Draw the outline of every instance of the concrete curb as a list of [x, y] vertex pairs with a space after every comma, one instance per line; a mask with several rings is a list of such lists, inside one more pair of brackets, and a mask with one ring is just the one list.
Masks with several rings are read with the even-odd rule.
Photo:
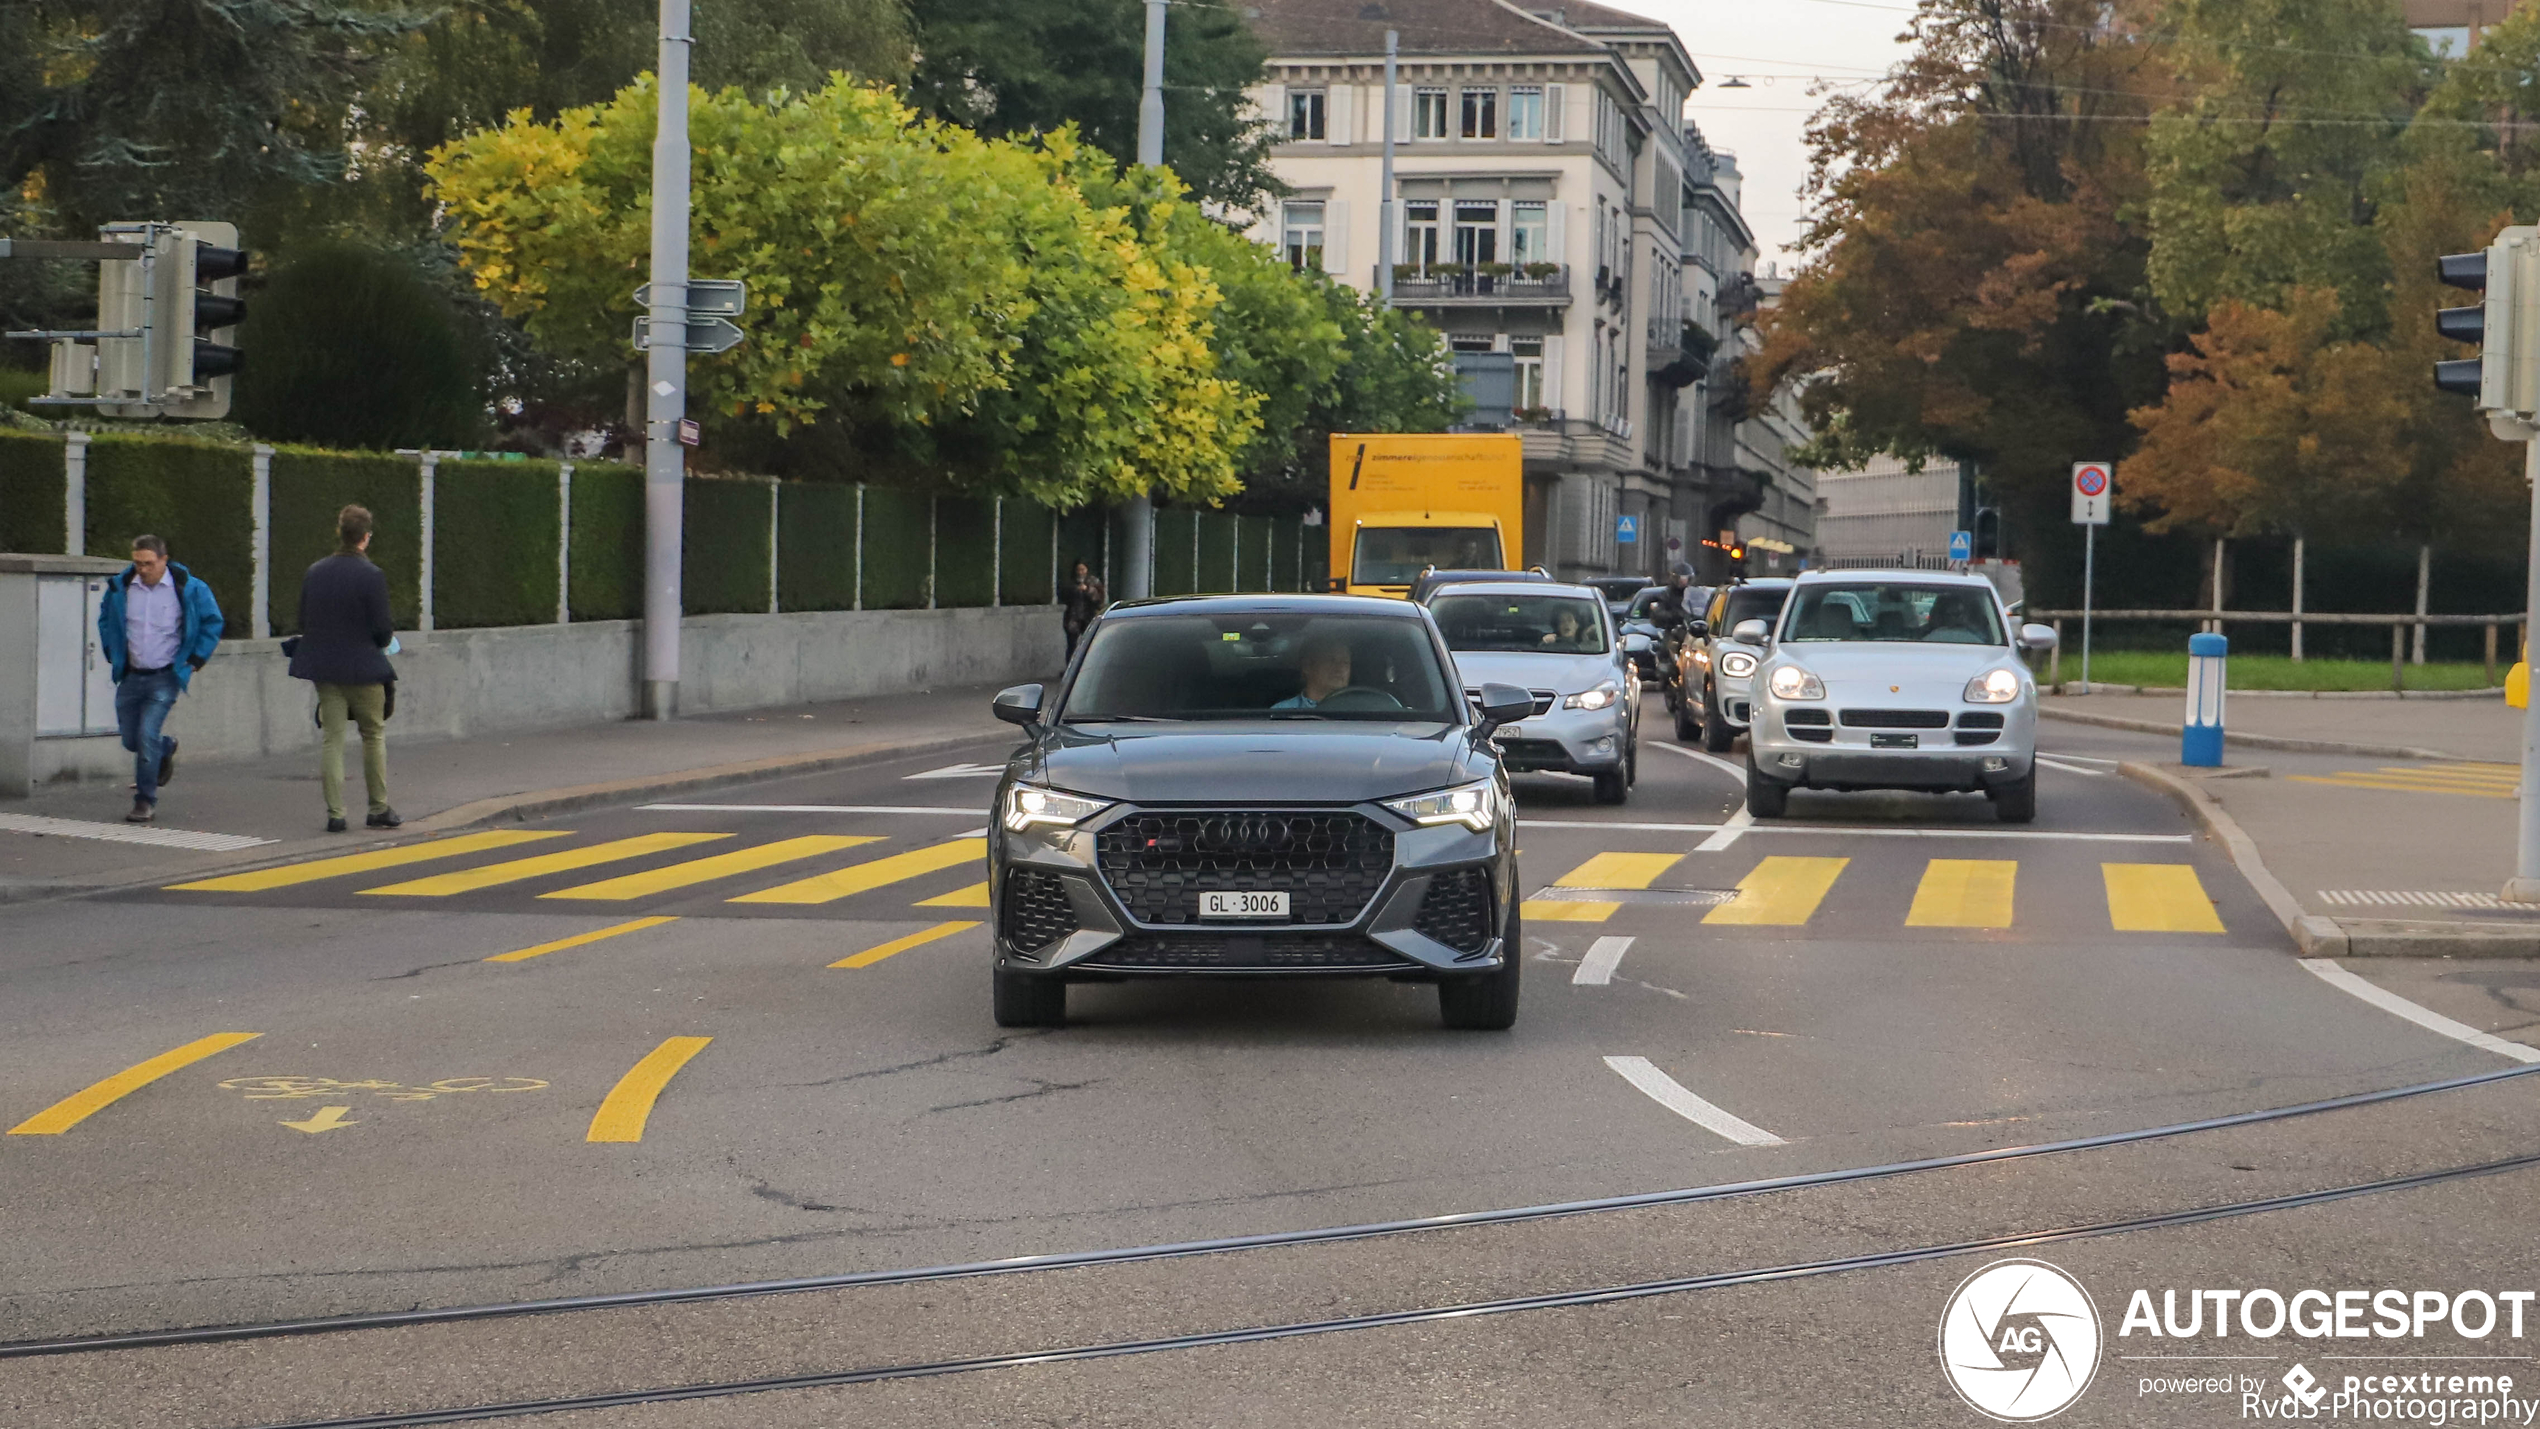
[[[2225, 731], [2227, 744], [2292, 752], [2326, 753], [2468, 762], [2462, 756], [2421, 747], [2313, 740]], [[2094, 726], [2177, 737], [2182, 733], [2181, 725], [2091, 712], [2054, 709], [2040, 704], [2041, 717]]]
[[2281, 922], [2303, 955], [2313, 957], [2540, 957], [2540, 924], [2517, 927], [2433, 920], [2345, 919], [2306, 913], [2297, 898], [2268, 870], [2254, 841], [2205, 789], [2154, 764], [2128, 760], [2119, 765], [2120, 773], [2169, 795], [2195, 817], [2203, 831], [2220, 843], [2255, 892]]

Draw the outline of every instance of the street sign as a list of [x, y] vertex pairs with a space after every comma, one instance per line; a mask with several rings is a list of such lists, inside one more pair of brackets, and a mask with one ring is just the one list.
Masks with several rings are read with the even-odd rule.
[[[740, 280], [691, 279], [687, 285], [687, 309], [692, 318], [712, 316], [738, 317], [746, 308], [746, 284]], [[648, 283], [636, 289], [634, 300], [637, 307], [651, 307], [652, 285]]]
[[2075, 523], [2095, 526], [2109, 523], [2112, 491], [2112, 465], [2105, 462], [2076, 462], [2072, 469], [2071, 521]]
[[701, 426], [696, 420], [682, 418], [679, 423], [678, 438], [682, 445], [694, 447], [701, 445]]
[[[693, 317], [688, 320], [686, 350], [693, 353], [721, 353], [738, 345], [745, 339], [742, 331], [727, 319], [719, 316]], [[633, 321], [632, 341], [636, 350], [645, 350], [649, 344], [650, 316], [638, 316]]]
[[1972, 560], [1972, 532], [1965, 530], [1954, 530], [1949, 534], [1948, 545], [1948, 560], [1957, 563], [1964, 563]]
[[1628, 514], [1622, 514], [1617, 516], [1616, 534], [1615, 538], [1618, 543], [1628, 544], [1638, 542], [1638, 517]]

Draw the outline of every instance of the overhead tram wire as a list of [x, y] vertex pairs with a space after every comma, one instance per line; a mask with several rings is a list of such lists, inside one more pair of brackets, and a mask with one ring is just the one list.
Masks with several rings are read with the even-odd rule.
[[617, 1308], [658, 1306], [1135, 1263], [1257, 1250], [1331, 1244], [1441, 1230], [1474, 1228], [1766, 1195], [2122, 1146], [2373, 1106], [2540, 1075], [2540, 1062], [2477, 1074], [2143, 1129], [1865, 1167], [1524, 1207], [1085, 1252], [1065, 1252], [929, 1267], [656, 1291], [639, 1291], [472, 1306], [385, 1312], [0, 1343], [0, 1359], [73, 1355]]

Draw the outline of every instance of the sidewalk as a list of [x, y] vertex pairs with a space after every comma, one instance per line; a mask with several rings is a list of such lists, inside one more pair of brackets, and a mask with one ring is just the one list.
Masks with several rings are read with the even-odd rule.
[[[2500, 695], [2473, 699], [2291, 698], [2235, 693], [2227, 699], [2227, 734], [2426, 749], [2464, 760], [2519, 763], [2523, 712], [2506, 706]], [[2045, 696], [2040, 710], [2049, 717], [2076, 715], [2129, 720], [2176, 732], [2185, 714], [2182, 695], [2100, 694], [2085, 696]]]
[[[553, 813], [582, 804], [643, 798], [666, 785], [696, 789], [992, 740], [1009, 729], [989, 713], [990, 688], [930, 690], [844, 702], [779, 707], [663, 722], [623, 721], [442, 741], [400, 742], [390, 722], [389, 769], [392, 802], [410, 835], [519, 813], [525, 799]], [[0, 801], [0, 902], [86, 887], [106, 887], [228, 863], [259, 862], [306, 847], [349, 851], [392, 835], [363, 829], [358, 743], [347, 749], [347, 801], [356, 826], [349, 834], [325, 835], [314, 728], [305, 754], [231, 763], [180, 763], [149, 834], [207, 833], [198, 848], [118, 840], [131, 797], [124, 783], [60, 784], [25, 800]], [[66, 837], [5, 827], [21, 817], [73, 821], [107, 837]], [[182, 703], [169, 730], [183, 740]]]

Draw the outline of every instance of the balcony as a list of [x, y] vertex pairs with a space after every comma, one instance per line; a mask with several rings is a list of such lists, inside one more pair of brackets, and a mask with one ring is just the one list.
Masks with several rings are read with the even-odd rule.
[[1487, 264], [1466, 267], [1397, 265], [1393, 277], [1393, 303], [1409, 307], [1566, 307], [1571, 298], [1567, 265], [1539, 263], [1523, 265]]
[[1647, 368], [1651, 380], [1672, 388], [1682, 388], [1703, 379], [1718, 345], [1715, 337], [1691, 320], [1677, 324], [1664, 324], [1653, 321], [1648, 341]]

